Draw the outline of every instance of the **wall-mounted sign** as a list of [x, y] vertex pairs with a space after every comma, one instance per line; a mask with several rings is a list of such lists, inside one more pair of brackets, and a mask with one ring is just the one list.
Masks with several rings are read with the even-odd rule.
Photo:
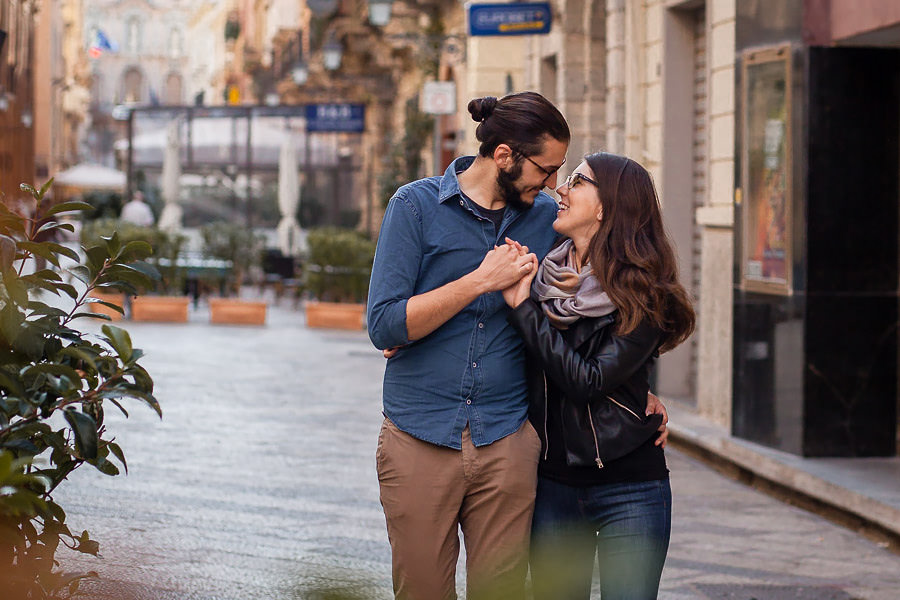
[[480, 4], [471, 4], [468, 11], [469, 29], [469, 36], [496, 36], [519, 35], [546, 34], [550, 32], [552, 18], [550, 3], [538, 2], [540, 3]]
[[743, 89], [742, 180], [742, 248], [741, 257], [742, 287], [747, 290], [781, 294], [792, 294], [792, 174], [791, 159], [792, 137], [790, 123], [791, 107], [790, 46], [750, 51], [744, 55], [742, 85]]
[[454, 114], [456, 111], [456, 87], [454, 82], [442, 81], [431, 81], [424, 84], [422, 99], [422, 108], [423, 112], [433, 115], [441, 115]]
[[310, 132], [351, 132], [362, 133], [365, 128], [365, 104], [313, 104], [306, 106], [306, 130]]

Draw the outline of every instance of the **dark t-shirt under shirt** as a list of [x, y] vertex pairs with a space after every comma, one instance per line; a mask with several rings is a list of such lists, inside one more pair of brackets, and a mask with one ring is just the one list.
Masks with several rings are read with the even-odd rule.
[[499, 230], [506, 210], [505, 206], [499, 209], [488, 209], [469, 199], [471, 205], [479, 215], [493, 222], [495, 229], [495, 235], [499, 234]]

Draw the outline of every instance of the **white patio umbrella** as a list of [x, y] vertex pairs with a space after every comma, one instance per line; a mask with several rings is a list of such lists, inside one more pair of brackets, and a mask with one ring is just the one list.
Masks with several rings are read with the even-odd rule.
[[181, 172], [179, 132], [179, 121], [173, 121], [168, 124], [165, 152], [163, 157], [162, 180], [162, 196], [165, 203], [159, 222], [159, 227], [165, 230], [176, 231], [182, 228], [182, 209], [180, 205], [180, 180]]
[[278, 244], [283, 256], [294, 256], [305, 249], [305, 234], [299, 226], [296, 215], [300, 200], [300, 186], [297, 169], [297, 162], [295, 149], [291, 139], [286, 136], [283, 140], [280, 150], [279, 159], [278, 190], [278, 204], [281, 214], [281, 219], [277, 227]]
[[126, 184], [126, 173], [98, 164], [81, 163], [56, 174], [54, 178], [54, 184], [58, 186], [64, 186], [81, 190], [105, 190], [124, 191]]

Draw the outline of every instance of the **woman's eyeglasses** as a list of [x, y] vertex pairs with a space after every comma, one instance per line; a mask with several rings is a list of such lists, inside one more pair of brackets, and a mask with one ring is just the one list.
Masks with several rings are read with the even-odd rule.
[[565, 181], [561, 187], [565, 186], [568, 189], [572, 189], [582, 181], [588, 182], [598, 188], [600, 187], [598, 182], [578, 172], [574, 172], [566, 177]]

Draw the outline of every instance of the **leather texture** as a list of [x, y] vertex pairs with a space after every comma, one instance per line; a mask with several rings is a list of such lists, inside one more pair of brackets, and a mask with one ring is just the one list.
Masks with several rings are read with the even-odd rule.
[[551, 410], [562, 425], [567, 461], [570, 466], [598, 466], [627, 454], [651, 438], [661, 424], [662, 415], [645, 416], [650, 372], [657, 358], [661, 332], [645, 321], [627, 336], [614, 334], [616, 313], [599, 318], [583, 318], [566, 330], [559, 330], [552, 326], [537, 302], [530, 298], [509, 313], [508, 320], [524, 339], [527, 353], [527, 374], [529, 385], [529, 414], [546, 450], [547, 412]]

